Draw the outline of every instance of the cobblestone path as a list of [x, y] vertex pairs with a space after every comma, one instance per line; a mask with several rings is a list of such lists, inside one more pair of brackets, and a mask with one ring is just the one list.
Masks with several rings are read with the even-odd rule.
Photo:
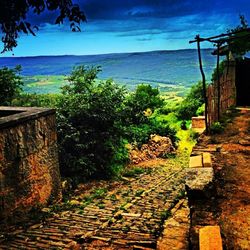
[[107, 185], [103, 188], [93, 191], [89, 196], [79, 193], [70, 199], [69, 204], [74, 205], [70, 208], [65, 207], [59, 211], [61, 212], [53, 213], [41, 223], [34, 224], [24, 228], [19, 228], [5, 236], [0, 242], [0, 249], [108, 249], [156, 249], [157, 240], [163, 229], [163, 220], [171, 216], [170, 211], [173, 208], [184, 193], [184, 178], [185, 172], [181, 167], [175, 166], [175, 170], [171, 167], [162, 167], [154, 168], [151, 172], [143, 173], [134, 178], [130, 178], [124, 181], [118, 182], [114, 187]]

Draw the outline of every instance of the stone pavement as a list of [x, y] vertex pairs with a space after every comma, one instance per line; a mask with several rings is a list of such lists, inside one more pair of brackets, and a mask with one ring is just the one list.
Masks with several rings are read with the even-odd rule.
[[[184, 194], [184, 178], [185, 172], [181, 166], [170, 167], [169, 166], [155, 168], [149, 172], [145, 172], [137, 176], [117, 183], [113, 187], [112, 185], [93, 190], [88, 195], [79, 191], [70, 201], [63, 206], [55, 213], [55, 207], [51, 209], [48, 217], [41, 222], [27, 226], [25, 225], [3, 235], [0, 239], [0, 249], [96, 249], [156, 249], [159, 236], [162, 234], [164, 220], [172, 217], [172, 212], [175, 208], [175, 213], [182, 206], [178, 205]], [[187, 229], [183, 231], [184, 237], [178, 239], [185, 242], [175, 249], [187, 249], [188, 235], [187, 219], [189, 215], [185, 211], [184, 215], [185, 219], [181, 220], [180, 212], [178, 221], [180, 228]], [[173, 249], [165, 244], [164, 246], [157, 249]]]

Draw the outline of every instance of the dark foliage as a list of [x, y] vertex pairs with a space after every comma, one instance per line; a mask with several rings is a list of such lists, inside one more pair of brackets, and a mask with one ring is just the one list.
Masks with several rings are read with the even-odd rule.
[[246, 52], [250, 51], [250, 34], [249, 27], [248, 23], [246, 19], [243, 15], [240, 15], [240, 25], [237, 26], [237, 27], [227, 31], [230, 32], [235, 32], [237, 33], [229, 36], [230, 39], [232, 39], [228, 41], [229, 50], [233, 53], [237, 55], [237, 56], [241, 56], [245, 55]]
[[122, 129], [120, 125], [120, 108], [124, 98], [124, 89], [116, 85], [110, 80], [99, 82], [95, 81], [97, 75], [100, 70], [97, 68], [92, 68], [88, 69], [82, 66], [75, 69], [69, 78], [70, 85], [64, 87], [63, 92], [64, 94], [59, 104], [58, 111], [58, 132], [59, 156], [62, 174], [68, 176], [73, 176], [85, 180], [91, 177], [104, 177], [110, 174], [112, 166], [116, 160], [125, 160], [115, 154], [118, 153], [126, 153], [119, 148], [124, 147], [122, 137]]
[[38, 30], [38, 26], [32, 26], [32, 24], [26, 21], [27, 15], [30, 11], [37, 15], [38, 15], [46, 10], [51, 11], [59, 10], [59, 16], [55, 19], [55, 24], [61, 24], [66, 19], [68, 19], [70, 23], [70, 27], [73, 32], [80, 31], [80, 27], [79, 26], [82, 21], [86, 21], [86, 18], [84, 14], [80, 9], [78, 5], [73, 4], [71, 0], [0, 0], [0, 20], [1, 30], [3, 34], [2, 39], [4, 46], [3, 52], [12, 50], [13, 48], [17, 46], [17, 40], [19, 36], [19, 33], [24, 32], [22, 33], [35, 35], [35, 31]]
[[197, 109], [204, 103], [203, 92], [202, 93], [203, 89], [202, 84], [200, 81], [197, 85], [192, 86], [192, 87], [189, 93], [185, 99], [183, 101], [178, 108], [177, 113], [177, 117], [180, 119], [185, 120], [189, 120], [193, 117], [191, 116], [195, 116], [196, 114]]

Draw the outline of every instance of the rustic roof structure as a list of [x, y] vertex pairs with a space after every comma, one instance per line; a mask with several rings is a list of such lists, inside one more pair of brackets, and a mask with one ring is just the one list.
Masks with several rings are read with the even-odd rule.
[[[203, 69], [201, 53], [200, 43], [205, 41], [213, 43], [217, 48], [212, 54], [217, 56], [217, 87], [218, 99], [217, 97], [218, 103], [218, 120], [220, 116], [220, 83], [219, 70], [220, 56], [223, 55], [229, 55], [230, 48], [235, 46], [240, 41], [243, 39], [248, 42], [250, 41], [250, 28], [242, 28], [238, 30], [226, 33], [222, 33], [222, 34], [205, 38], [200, 37], [200, 35], [197, 35], [194, 40], [189, 41], [189, 43], [197, 43], [198, 56], [201, 75], [202, 75], [203, 90], [203, 94], [205, 102], [205, 118], [206, 132], [209, 132], [208, 115], [208, 105], [206, 89], [206, 79], [205, 74]], [[250, 48], [250, 43], [249, 46]]]

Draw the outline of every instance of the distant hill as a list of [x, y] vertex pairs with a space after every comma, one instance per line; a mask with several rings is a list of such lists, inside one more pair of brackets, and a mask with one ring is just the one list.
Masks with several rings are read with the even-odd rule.
[[[46, 75], [68, 75], [75, 66], [84, 64], [90, 66], [95, 65], [99, 65], [103, 68], [98, 78], [102, 79], [113, 78], [116, 82], [132, 86], [142, 82], [154, 85], [163, 84], [168, 84], [189, 86], [201, 79], [199, 70], [196, 50], [178, 50], [174, 51], [158, 51], [134, 53], [125, 53], [96, 55], [74, 56], [48, 56], [26, 57], [4, 57], [0, 58], [0, 66], [4, 66], [13, 67], [18, 64], [22, 65], [23, 70], [22, 74], [25, 76]], [[212, 69], [215, 67], [215, 57], [211, 55], [212, 49], [206, 49], [202, 50], [205, 70], [207, 74], [208, 81], [210, 81]]]

